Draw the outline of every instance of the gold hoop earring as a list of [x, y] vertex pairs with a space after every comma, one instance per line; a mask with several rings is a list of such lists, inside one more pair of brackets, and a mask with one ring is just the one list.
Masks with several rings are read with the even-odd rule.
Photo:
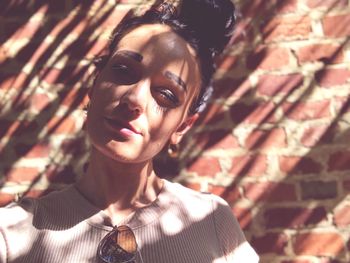
[[179, 149], [180, 150], [179, 144], [169, 144], [168, 149], [168, 154], [170, 158], [174, 158], [174, 159], [179, 157], [179, 151], [180, 153]]

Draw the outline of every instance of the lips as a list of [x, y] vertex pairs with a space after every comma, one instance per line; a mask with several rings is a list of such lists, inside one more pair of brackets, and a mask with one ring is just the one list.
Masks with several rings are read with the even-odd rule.
[[116, 132], [121, 133], [121, 134], [126, 136], [135, 135], [142, 135], [141, 131], [139, 130], [130, 123], [128, 122], [117, 119], [105, 117], [104, 120], [105, 123], [108, 128], [114, 132]]

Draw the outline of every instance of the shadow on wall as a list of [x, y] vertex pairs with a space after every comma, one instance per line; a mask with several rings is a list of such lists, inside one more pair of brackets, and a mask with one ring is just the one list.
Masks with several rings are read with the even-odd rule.
[[[346, 54], [349, 44], [348, 14], [344, 14], [344, 9], [349, 10], [348, 1], [240, 1], [238, 5], [242, 13], [231, 46], [220, 60], [214, 98], [197, 125], [191, 132], [183, 144], [180, 160], [164, 161], [165, 173], [191, 187], [216, 193], [228, 201], [250, 240], [264, 262], [288, 262], [283, 260], [322, 260], [345, 262], [349, 260], [347, 227], [350, 223], [348, 219], [349, 207], [347, 196], [349, 189], [350, 152], [348, 145], [350, 133], [349, 119], [350, 115], [349, 84], [350, 72], [346, 64]], [[174, 166], [174, 173], [168, 173], [167, 166]], [[315, 26], [323, 28], [321, 33]]]
[[[349, 101], [346, 87], [350, 74], [344, 64], [345, 58], [344, 51], [349, 39], [346, 18], [333, 25], [334, 13], [349, 7], [347, 1], [249, 1], [237, 2], [241, 12], [240, 21], [230, 47], [218, 61], [219, 67], [214, 98], [197, 125], [182, 144], [183, 150], [179, 160], [163, 160], [157, 169], [166, 177], [173, 178], [195, 188], [202, 188], [220, 195], [228, 201], [252, 243], [265, 262], [288, 260], [301, 256], [346, 260], [349, 256], [345, 245], [346, 211], [343, 202], [350, 187], [349, 168], [350, 152], [346, 149], [350, 132], [349, 125]], [[27, 195], [36, 195], [31, 187], [48, 177], [49, 183], [69, 183], [73, 181], [77, 165], [82, 165], [86, 159], [86, 146], [80, 128], [81, 106], [84, 102], [89, 81], [85, 76], [93, 56], [101, 52], [106, 40], [99, 38], [97, 33], [111, 27], [124, 13], [106, 1], [86, 1], [82, 3], [71, 1], [11, 1], [1, 5], [1, 29], [0, 70], [1, 100], [0, 139], [1, 171], [4, 187], [10, 182], [30, 182]], [[3, 193], [1, 203], [7, 203], [14, 196]], [[323, 28], [321, 36], [312, 25], [316, 24]], [[306, 5], [310, 11], [300, 10], [301, 5]], [[47, 160], [38, 162], [39, 157]]]
[[[2, 184], [9, 182], [19, 183], [25, 181], [31, 182], [30, 191], [32, 186], [44, 177], [48, 178], [50, 182], [69, 183], [74, 180], [73, 161], [75, 165], [86, 158], [86, 147], [81, 130], [82, 122], [82, 110], [90, 80], [87, 73], [93, 58], [101, 53], [108, 40], [108, 36], [100, 37], [104, 32], [110, 30], [127, 12], [117, 9], [117, 3], [112, 5], [104, 1], [8, 1], [1, 4], [2, 27], [0, 56], [1, 114], [0, 126], [1, 150], [1, 161], [0, 168], [2, 176]], [[32, 158], [33, 165], [20, 164], [26, 158]], [[35, 158], [48, 157], [46, 161], [35, 164]]]

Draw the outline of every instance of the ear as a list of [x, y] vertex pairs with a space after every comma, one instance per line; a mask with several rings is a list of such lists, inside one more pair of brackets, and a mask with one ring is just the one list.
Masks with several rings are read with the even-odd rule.
[[170, 143], [173, 144], [178, 144], [186, 133], [193, 125], [197, 119], [198, 119], [199, 115], [198, 113], [195, 114], [190, 116], [185, 119], [177, 129], [171, 136], [170, 139]]

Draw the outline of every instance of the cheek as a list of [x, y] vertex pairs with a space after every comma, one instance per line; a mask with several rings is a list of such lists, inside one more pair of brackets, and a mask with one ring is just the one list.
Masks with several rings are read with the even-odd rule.
[[156, 105], [151, 105], [151, 111], [148, 115], [149, 128], [150, 140], [153, 141], [168, 141], [171, 135], [175, 132], [181, 121], [181, 111], [177, 111], [176, 109], [165, 111]]
[[119, 102], [119, 99], [122, 95], [123, 89], [119, 87], [116, 89], [113, 83], [108, 82], [104, 82], [99, 84], [99, 85], [94, 87], [95, 89], [91, 97], [91, 104], [95, 104], [98, 111], [102, 111], [111, 108], [115, 107]]

